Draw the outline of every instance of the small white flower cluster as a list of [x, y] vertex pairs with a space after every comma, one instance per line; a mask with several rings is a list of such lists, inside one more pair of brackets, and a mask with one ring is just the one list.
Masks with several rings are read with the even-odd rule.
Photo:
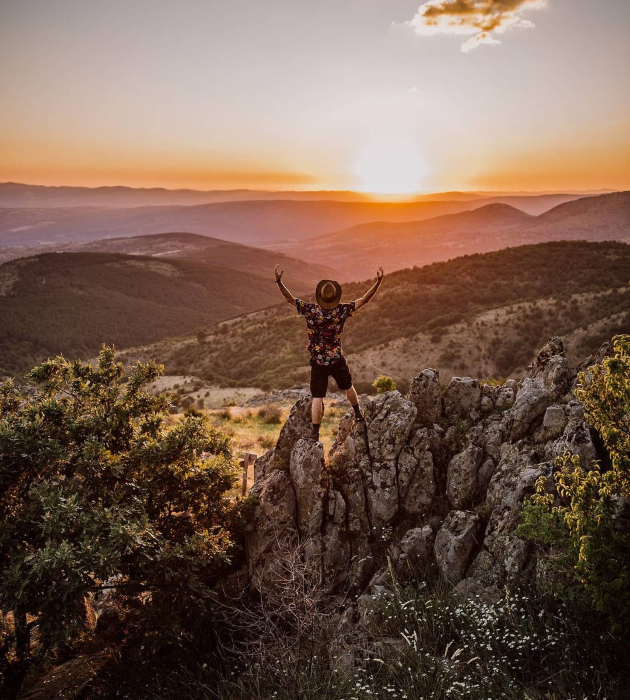
[[[374, 597], [374, 608], [368, 611], [367, 620], [373, 632], [386, 637], [397, 637], [404, 641], [404, 666], [399, 662], [400, 670], [393, 674], [391, 664], [381, 672], [388, 680], [376, 691], [374, 686], [368, 686], [372, 697], [404, 697], [403, 693], [415, 698], [427, 697], [500, 699], [507, 696], [518, 697], [530, 683], [540, 688], [552, 686], [551, 673], [545, 670], [545, 659], [558, 652], [563, 643], [561, 618], [538, 611], [527, 596], [507, 591], [497, 602], [487, 602], [477, 597], [454, 605], [447, 596], [419, 595], [425, 592], [416, 589], [415, 595], [398, 590], [395, 595]], [[387, 666], [381, 659], [370, 659], [374, 668], [374, 662]], [[398, 682], [392, 683], [392, 677], [398, 677]]]

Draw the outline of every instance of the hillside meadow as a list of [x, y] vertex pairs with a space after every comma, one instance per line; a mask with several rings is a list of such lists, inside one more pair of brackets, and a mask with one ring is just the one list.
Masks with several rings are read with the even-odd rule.
[[[511, 248], [496, 252], [461, 257], [454, 260], [386, 274], [384, 284], [373, 301], [346, 322], [343, 346], [355, 373], [355, 383], [361, 391], [366, 391], [379, 373], [391, 374], [403, 388], [418, 370], [433, 365], [447, 376], [464, 373], [482, 377], [515, 376], [522, 372], [536, 350], [553, 333], [565, 338], [571, 357], [580, 361], [614, 333], [630, 329], [630, 247], [619, 242], [590, 243], [578, 241], [549, 243]], [[154, 357], [165, 363], [168, 374], [193, 374], [214, 384], [229, 386], [255, 386], [265, 390], [288, 387], [308, 380], [305, 323], [290, 306], [283, 302], [275, 307], [208, 327], [206, 338], [185, 337], [123, 352], [126, 360]], [[362, 295], [372, 282], [345, 284], [342, 298], [346, 302]]]

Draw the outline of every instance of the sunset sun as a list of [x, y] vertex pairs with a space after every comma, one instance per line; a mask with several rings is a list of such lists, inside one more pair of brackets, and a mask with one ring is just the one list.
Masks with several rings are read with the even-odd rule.
[[429, 170], [427, 163], [413, 144], [400, 140], [388, 139], [369, 143], [361, 153], [354, 165], [353, 171], [357, 178], [357, 189], [364, 192], [383, 194], [409, 194], [419, 191]]

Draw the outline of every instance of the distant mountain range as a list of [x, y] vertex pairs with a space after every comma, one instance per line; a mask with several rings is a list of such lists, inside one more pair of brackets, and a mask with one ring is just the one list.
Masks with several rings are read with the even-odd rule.
[[334, 266], [342, 271], [344, 280], [357, 279], [373, 275], [377, 266], [381, 265], [389, 271], [411, 266], [419, 266], [468, 254], [497, 250], [510, 246], [554, 240], [630, 240], [630, 191], [584, 198], [561, 204], [537, 216], [533, 216], [506, 204], [488, 204], [470, 211], [440, 216], [426, 220], [400, 223], [386, 222], [371, 222], [291, 245], [279, 246], [283, 252], [319, 263], [334, 261]]
[[498, 203], [510, 205], [530, 214], [539, 214], [561, 203], [577, 199], [579, 195], [541, 195], [530, 196], [475, 198], [462, 201], [376, 202], [267, 200], [223, 202], [188, 206], [177, 205], [122, 208], [82, 206], [78, 207], [56, 207], [0, 208], [0, 246], [22, 246], [95, 240], [104, 238], [146, 235], [169, 231], [184, 231], [251, 245], [274, 248], [279, 244], [295, 243], [357, 225], [373, 222], [402, 222], [417, 221], [478, 208], [487, 204]]
[[[272, 191], [241, 189], [233, 190], [214, 190], [204, 191], [188, 189], [136, 188], [121, 186], [86, 187], [66, 186], [45, 186], [11, 182], [0, 183], [0, 207], [65, 207], [88, 206], [129, 207], [153, 205], [190, 205], [215, 202], [254, 200], [285, 200], [314, 201], [323, 200], [346, 201], [374, 201], [374, 197], [363, 193], [351, 191]], [[466, 200], [480, 198], [544, 194], [548, 193], [508, 192], [440, 192], [410, 197], [390, 197], [390, 201], [404, 200], [423, 201]], [[583, 196], [594, 192], [570, 192], [566, 194]]]

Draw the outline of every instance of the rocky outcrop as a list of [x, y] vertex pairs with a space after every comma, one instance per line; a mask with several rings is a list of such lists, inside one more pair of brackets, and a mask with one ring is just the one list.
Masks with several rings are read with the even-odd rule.
[[274, 571], [274, 556], [283, 546], [302, 543], [305, 558], [316, 560], [323, 587], [331, 594], [352, 591], [369, 595], [368, 589], [381, 584], [390, 562], [400, 573], [434, 565], [462, 592], [496, 590], [514, 577], [528, 572], [533, 564], [527, 543], [515, 535], [525, 497], [533, 492], [537, 477], [551, 474], [555, 457], [567, 451], [578, 455], [586, 468], [597, 453], [581, 406], [571, 391], [576, 374], [569, 366], [560, 339], [551, 339], [540, 352], [520, 382], [509, 380], [500, 386], [490, 386], [468, 377], [454, 377], [442, 391], [437, 370], [425, 369], [416, 376], [406, 397], [395, 391], [376, 396], [364, 405], [365, 423], [354, 423], [351, 410], [342, 420], [334, 443], [326, 459], [321, 444], [308, 439], [310, 399], [304, 396], [294, 406], [273, 449], [256, 461], [254, 494], [258, 497], [246, 545], [248, 569], [252, 582], [263, 580]]
[[460, 581], [464, 576], [472, 560], [474, 551], [480, 543], [479, 534], [481, 523], [480, 517], [476, 513], [456, 510], [449, 513], [436, 536], [434, 549], [436, 562], [438, 566], [447, 579], [453, 583]]

